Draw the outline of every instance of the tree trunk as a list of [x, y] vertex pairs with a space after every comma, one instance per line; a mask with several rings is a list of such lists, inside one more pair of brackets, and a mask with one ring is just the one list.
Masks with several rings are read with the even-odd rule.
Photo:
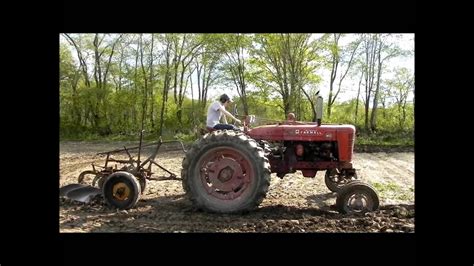
[[382, 69], [381, 70], [382, 66], [380, 59], [380, 49], [382, 48], [379, 48], [378, 55], [378, 59], [379, 63], [378, 64], [377, 79], [375, 91], [373, 100], [372, 111], [370, 121], [370, 128], [372, 132], [376, 132], [377, 128], [376, 121], [378, 106], [379, 95], [380, 89], [380, 80]]
[[140, 55], [140, 62], [144, 80], [143, 98], [142, 101], [142, 112], [141, 125], [141, 129], [139, 130], [144, 130], [145, 121], [147, 109], [148, 84], [148, 80], [147, 75], [143, 61], [143, 34], [141, 34], [140, 37], [139, 47]]
[[337, 71], [340, 59], [340, 57], [338, 51], [339, 47], [338, 46], [338, 42], [341, 36], [341, 34], [334, 34], [334, 39], [335, 51], [332, 51], [332, 63], [330, 79], [330, 88], [327, 106], [327, 111], [328, 119], [330, 119], [332, 106], [334, 102], [333, 95], [333, 90], [334, 86], [333, 86], [335, 79], [337, 75]]
[[369, 126], [369, 117], [371, 93], [373, 88], [374, 76], [375, 60], [376, 52], [377, 34], [373, 37], [370, 36], [366, 37], [366, 63], [365, 67], [366, 81], [366, 87], [365, 91], [366, 95], [365, 100], [365, 130], [370, 133]]
[[75, 47], [78, 59], [79, 59], [80, 64], [84, 78], [86, 87], [90, 88], [90, 82], [87, 69], [87, 65], [80, 49], [74, 40], [68, 34], [64, 34], [64, 35], [70, 44], [71, 44]]
[[166, 66], [164, 78], [162, 102], [160, 114], [160, 123], [159, 125], [158, 136], [162, 137], [163, 131], [164, 117], [165, 109], [168, 99], [168, 93], [170, 86], [171, 75], [170, 70], [171, 67], [170, 62], [171, 43], [169, 39], [168, 38], [166, 45], [165, 51], [166, 63], [165, 68]]
[[402, 105], [400, 101], [397, 105], [399, 106], [397, 106], [398, 108], [398, 117], [399, 129], [402, 130], [403, 128], [403, 124], [402, 120], [403, 122], [402, 113]]
[[151, 43], [150, 54], [149, 73], [149, 77], [150, 87], [149, 89], [151, 104], [149, 117], [152, 130], [154, 131], [155, 127], [154, 110], [154, 101], [155, 103], [154, 97], [154, 93], [153, 64], [153, 58], [154, 40], [154, 36], [155, 35], [151, 34]]
[[301, 87], [302, 88], [300, 88], [303, 93], [307, 98], [310, 104], [312, 111], [312, 120], [310, 121], [316, 122], [316, 112], [315, 105], [313, 101], [307, 92]]
[[138, 72], [138, 64], [139, 56], [139, 52], [137, 49], [135, 59], [134, 79], [134, 97], [132, 114], [133, 122], [133, 127], [134, 131], [135, 131], [137, 123], [137, 106], [136, 108], [137, 103], [138, 87], [138, 76], [137, 78]]
[[375, 91], [374, 95], [372, 111], [370, 123], [370, 127], [372, 132], [376, 132], [377, 128], [376, 119], [377, 121], [377, 114], [379, 97], [380, 89], [380, 78], [381, 78], [383, 62], [381, 58], [382, 42], [381, 38], [380, 40], [379, 38], [378, 43], [377, 58], [378, 62], [377, 73], [377, 78]]
[[330, 89], [328, 98], [327, 111], [328, 119], [330, 118], [331, 114], [332, 105], [333, 99], [333, 84], [336, 77], [337, 69], [339, 61], [333, 55], [333, 61], [330, 78]]
[[355, 123], [357, 126], [358, 116], [358, 112], [359, 102], [360, 92], [361, 84], [363, 77], [363, 70], [361, 73], [361, 76], [359, 80], [358, 91], [356, 100], [355, 115]]

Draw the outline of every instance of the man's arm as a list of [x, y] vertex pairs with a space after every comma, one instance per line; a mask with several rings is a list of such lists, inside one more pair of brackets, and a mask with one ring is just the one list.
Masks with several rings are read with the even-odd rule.
[[221, 112], [225, 113], [224, 114], [222, 117], [224, 123], [227, 124], [228, 124], [226, 117], [225, 112], [222, 111], [226, 111], [221, 108]]
[[225, 116], [223, 117], [226, 124], [227, 124], [226, 115], [227, 116], [231, 117], [233, 119], [239, 123], [241, 123], [241, 121], [233, 116], [232, 114], [223, 108], [220, 108], [221, 112], [223, 112], [226, 116]]

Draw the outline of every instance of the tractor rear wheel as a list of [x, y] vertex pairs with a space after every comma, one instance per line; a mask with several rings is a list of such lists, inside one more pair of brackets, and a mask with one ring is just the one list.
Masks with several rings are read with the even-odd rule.
[[341, 188], [337, 196], [336, 203], [336, 207], [340, 213], [348, 214], [369, 212], [378, 209], [379, 205], [379, 198], [374, 188], [368, 184], [364, 183], [360, 181], [352, 181], [348, 183], [348, 184]]
[[131, 173], [119, 171], [112, 174], [108, 176], [103, 186], [103, 195], [105, 200], [107, 204], [115, 207], [121, 209], [129, 209], [135, 206], [139, 199], [140, 199], [141, 191], [140, 185], [138, 181]]
[[196, 207], [206, 211], [222, 213], [232, 213], [248, 211], [256, 208], [263, 200], [267, 193], [270, 182], [270, 165], [262, 149], [255, 140], [242, 133], [224, 130], [218, 130], [206, 135], [193, 145], [186, 155], [183, 161], [181, 175], [184, 189], [187, 196]]

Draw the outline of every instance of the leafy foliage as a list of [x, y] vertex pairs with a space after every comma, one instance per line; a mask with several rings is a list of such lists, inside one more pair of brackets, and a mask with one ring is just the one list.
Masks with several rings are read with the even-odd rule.
[[[234, 98], [240, 114], [256, 114], [261, 123], [272, 123], [285, 119], [288, 112], [295, 112], [298, 120], [307, 121], [314, 119], [314, 104], [319, 88], [328, 86], [328, 80], [323, 80], [320, 71], [331, 71], [331, 55], [337, 55], [344, 67], [340, 72], [361, 79], [359, 87], [366, 88], [367, 75], [372, 75], [370, 80], [381, 80], [373, 88], [379, 91], [368, 98], [360, 97], [344, 102], [335, 101], [331, 106], [331, 116], [322, 118], [324, 122], [354, 124], [357, 128], [362, 142], [393, 143], [402, 139], [408, 144], [413, 144], [414, 118], [414, 106], [410, 96], [414, 89], [414, 74], [407, 69], [397, 68], [389, 70], [383, 68], [368, 72], [364, 53], [356, 51], [358, 43], [353, 42], [343, 45], [331, 42], [330, 33], [316, 39], [310, 34], [62, 34], [60, 40], [60, 81], [60, 139], [136, 139], [142, 123], [147, 138], [156, 139], [160, 134], [165, 139], [178, 139], [189, 141], [199, 136], [199, 129], [205, 126], [207, 108], [220, 90], [236, 92], [239, 96]], [[400, 57], [411, 54], [384, 40], [379, 46], [383, 56]], [[364, 120], [371, 112], [378, 129], [368, 131]], [[359, 35], [356, 40], [375, 37], [371, 35]], [[390, 77], [383, 76], [390, 71], [394, 74]], [[324, 113], [328, 112], [326, 103]]]

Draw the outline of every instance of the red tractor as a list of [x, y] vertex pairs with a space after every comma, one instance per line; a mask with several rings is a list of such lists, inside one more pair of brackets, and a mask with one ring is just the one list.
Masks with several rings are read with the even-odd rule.
[[318, 97], [317, 106], [317, 122], [304, 122], [294, 121], [294, 114], [289, 114], [288, 120], [277, 124], [248, 128], [253, 117], [247, 116], [243, 125], [243, 132], [220, 130], [206, 134], [189, 149], [183, 161], [181, 174], [184, 190], [195, 206], [206, 211], [225, 213], [232, 213], [252, 210], [260, 204], [266, 195], [270, 184], [271, 173], [275, 173], [278, 177], [282, 178], [287, 174], [300, 170], [304, 177], [315, 177], [317, 171], [326, 170], [325, 183], [330, 191], [337, 192], [336, 207], [341, 213], [348, 213], [372, 211], [378, 208], [379, 200], [376, 192], [371, 186], [358, 180], [356, 172], [352, 164], [352, 160], [355, 137], [355, 127], [351, 125], [321, 125], [322, 103], [322, 97]]
[[[196, 207], [210, 212], [231, 213], [249, 211], [257, 207], [265, 197], [269, 187], [271, 172], [282, 178], [287, 174], [300, 170], [305, 177], [315, 177], [318, 171], [326, 170], [325, 183], [330, 191], [337, 192], [336, 207], [340, 212], [347, 213], [373, 211], [379, 207], [379, 200], [377, 194], [373, 188], [357, 179], [356, 171], [351, 163], [355, 138], [355, 127], [351, 125], [321, 125], [322, 97], [318, 97], [317, 106], [317, 122], [297, 122], [293, 114], [289, 114], [288, 120], [272, 125], [267, 125], [251, 128], [253, 116], [246, 116], [241, 132], [221, 130], [210, 132], [194, 143], [191, 147], [187, 152], [182, 164], [181, 179], [185, 192]], [[102, 170], [97, 170], [95, 164], [92, 171], [85, 171], [78, 176], [79, 184], [71, 184], [60, 189], [60, 195], [84, 202], [90, 201], [93, 196], [102, 193], [107, 203], [121, 209], [128, 209], [134, 207], [145, 189], [147, 180], [152, 180], [152, 165], [159, 167], [170, 175], [164, 179], [178, 179], [176, 175], [158, 164], [155, 160], [162, 141], [142, 146], [143, 130], [140, 135], [140, 143], [138, 147], [119, 149], [98, 154], [107, 156]], [[141, 162], [140, 157], [142, 147], [157, 145], [156, 149], [150, 157]], [[112, 154], [126, 152], [130, 159], [120, 160], [111, 158]], [[93, 175], [92, 185], [99, 188], [83, 185], [86, 175]], [[129, 151], [138, 148], [138, 159], [133, 158]], [[110, 161], [126, 165], [122, 167], [110, 166]]]

